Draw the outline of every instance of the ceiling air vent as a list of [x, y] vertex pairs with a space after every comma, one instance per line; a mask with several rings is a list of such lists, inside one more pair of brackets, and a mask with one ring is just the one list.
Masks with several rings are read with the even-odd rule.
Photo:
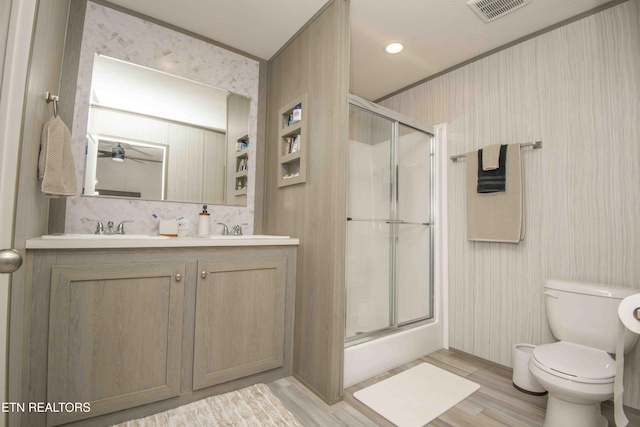
[[528, 4], [534, 0], [468, 0], [467, 5], [485, 22], [490, 22], [516, 10]]

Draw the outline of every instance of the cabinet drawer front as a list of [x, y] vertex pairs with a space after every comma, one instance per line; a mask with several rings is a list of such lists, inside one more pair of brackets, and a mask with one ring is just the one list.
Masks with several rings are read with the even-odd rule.
[[49, 402], [91, 402], [90, 413], [48, 413], [47, 424], [53, 426], [149, 403], [178, 395], [180, 388], [180, 365], [184, 288], [182, 280], [176, 280], [177, 274], [184, 278], [185, 263], [173, 263], [103, 265], [97, 266], [55, 266], [52, 271], [48, 364], [47, 398]]
[[211, 262], [199, 262], [195, 320], [193, 387], [196, 390], [283, 366], [286, 274], [286, 258], [270, 258], [239, 261]]

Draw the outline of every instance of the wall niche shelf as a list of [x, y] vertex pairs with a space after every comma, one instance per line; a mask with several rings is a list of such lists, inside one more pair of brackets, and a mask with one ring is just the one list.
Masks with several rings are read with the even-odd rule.
[[249, 139], [248, 135], [245, 135], [238, 139], [237, 138], [236, 151], [236, 167], [234, 191], [235, 196], [247, 195], [248, 175], [248, 153]]
[[[278, 152], [277, 183], [278, 188], [297, 184], [305, 183], [307, 174], [308, 130], [308, 116], [309, 112], [308, 95], [306, 92], [280, 109], [278, 117], [280, 121], [279, 125]], [[293, 112], [298, 109], [302, 110], [299, 112]]]

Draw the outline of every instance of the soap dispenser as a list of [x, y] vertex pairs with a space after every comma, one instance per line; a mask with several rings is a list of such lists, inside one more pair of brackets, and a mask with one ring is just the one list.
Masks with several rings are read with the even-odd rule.
[[199, 214], [198, 235], [203, 236], [209, 236], [210, 232], [210, 215], [207, 211], [207, 205], [203, 205], [203, 211]]

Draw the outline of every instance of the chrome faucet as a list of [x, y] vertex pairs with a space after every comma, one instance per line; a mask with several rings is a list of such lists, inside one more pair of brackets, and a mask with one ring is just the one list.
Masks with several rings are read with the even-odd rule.
[[125, 220], [121, 222], [118, 224], [115, 234], [117, 234], [124, 235], [125, 233], [124, 224], [127, 223], [132, 223], [135, 221], [133, 220]]
[[84, 221], [92, 221], [97, 223], [95, 234], [99, 234], [100, 235], [105, 234], [104, 227], [103, 223], [99, 220], [92, 219], [85, 217], [81, 219]]
[[121, 222], [114, 231], [114, 221], [108, 221], [106, 231], [103, 224], [100, 220], [91, 219], [83, 216], [82, 221], [92, 221], [97, 223], [95, 234], [104, 235], [104, 234], [109, 235], [117, 234], [124, 235], [125, 233], [124, 224], [134, 222], [133, 220], [126, 220]]
[[230, 235], [229, 230], [226, 224], [222, 223], [217, 223], [217, 225], [222, 225], [224, 227], [223, 230], [222, 235]]

